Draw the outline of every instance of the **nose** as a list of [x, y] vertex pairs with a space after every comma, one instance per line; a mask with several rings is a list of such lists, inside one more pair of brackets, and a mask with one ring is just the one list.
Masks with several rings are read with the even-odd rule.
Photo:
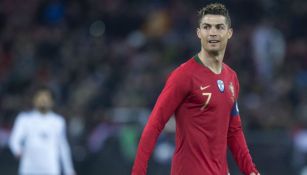
[[213, 28], [210, 28], [209, 33], [210, 36], [216, 36], [217, 34], [217, 29], [215, 27], [211, 27]]

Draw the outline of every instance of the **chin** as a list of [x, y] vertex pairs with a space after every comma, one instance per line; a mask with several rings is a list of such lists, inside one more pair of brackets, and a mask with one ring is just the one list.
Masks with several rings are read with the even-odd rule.
[[40, 112], [45, 113], [49, 111], [51, 109], [48, 107], [43, 106], [41, 107], [36, 108], [40, 111]]
[[207, 52], [211, 55], [218, 55], [220, 51], [219, 49], [208, 49]]

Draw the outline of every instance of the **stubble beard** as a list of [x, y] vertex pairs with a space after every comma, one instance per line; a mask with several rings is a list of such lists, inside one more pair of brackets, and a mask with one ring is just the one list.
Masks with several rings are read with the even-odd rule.
[[210, 56], [214, 56], [215, 57], [219, 55], [220, 51], [220, 49], [216, 49], [204, 48], [204, 49]]
[[40, 106], [36, 108], [39, 110], [37, 111], [40, 111], [42, 113], [46, 113], [51, 109], [48, 107], [44, 106]]
[[209, 50], [207, 51], [209, 55], [211, 55], [215, 57], [219, 55], [219, 50]]
[[220, 55], [220, 54], [224, 52], [222, 51], [225, 50], [225, 46], [224, 48], [223, 45], [221, 45], [217, 48], [210, 48], [210, 47], [209, 45], [206, 49], [204, 46], [204, 50], [210, 55], [214, 57], [216, 57]]

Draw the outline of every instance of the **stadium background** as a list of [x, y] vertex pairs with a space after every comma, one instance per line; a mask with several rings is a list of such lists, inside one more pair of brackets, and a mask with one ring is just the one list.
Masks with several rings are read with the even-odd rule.
[[[65, 116], [68, 124], [67, 130], [75, 166], [78, 175], [90, 175], [94, 174], [119, 175], [129, 174], [134, 157], [139, 135], [170, 71], [195, 54], [201, 48], [195, 32], [196, 24], [196, 11], [211, 1], [197, 0], [189, 1], [167, 0], [45, 0], [0, 0], [0, 174], [8, 175], [17, 173], [17, 163], [7, 147], [7, 143], [12, 125], [18, 112], [31, 109], [31, 91], [39, 86], [46, 85], [54, 91], [57, 103], [55, 110]], [[263, 175], [280, 175], [297, 174], [307, 164], [305, 160], [307, 149], [307, 38], [307, 0], [260, 0], [254, 1], [240, 0], [222, 1], [229, 9], [234, 30], [234, 34], [228, 45], [225, 61], [237, 71], [241, 85], [239, 106], [250, 150], [259, 169]], [[169, 174], [170, 160], [174, 146], [174, 124], [170, 123], [160, 137], [149, 165], [149, 174], [162, 175]], [[230, 156], [231, 174], [239, 174], [238, 169]]]

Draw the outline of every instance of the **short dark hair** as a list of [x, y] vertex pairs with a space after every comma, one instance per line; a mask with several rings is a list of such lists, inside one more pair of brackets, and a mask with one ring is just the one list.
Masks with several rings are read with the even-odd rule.
[[207, 5], [200, 10], [198, 12], [198, 23], [199, 25], [201, 21], [204, 16], [209, 14], [212, 15], [221, 15], [225, 17], [226, 18], [226, 22], [229, 28], [231, 28], [231, 20], [227, 9], [224, 4], [218, 3], [212, 3]]
[[55, 93], [49, 86], [45, 85], [38, 85], [32, 89], [32, 97], [36, 96], [38, 93], [44, 91], [49, 92], [53, 100], [54, 98], [55, 100]]

